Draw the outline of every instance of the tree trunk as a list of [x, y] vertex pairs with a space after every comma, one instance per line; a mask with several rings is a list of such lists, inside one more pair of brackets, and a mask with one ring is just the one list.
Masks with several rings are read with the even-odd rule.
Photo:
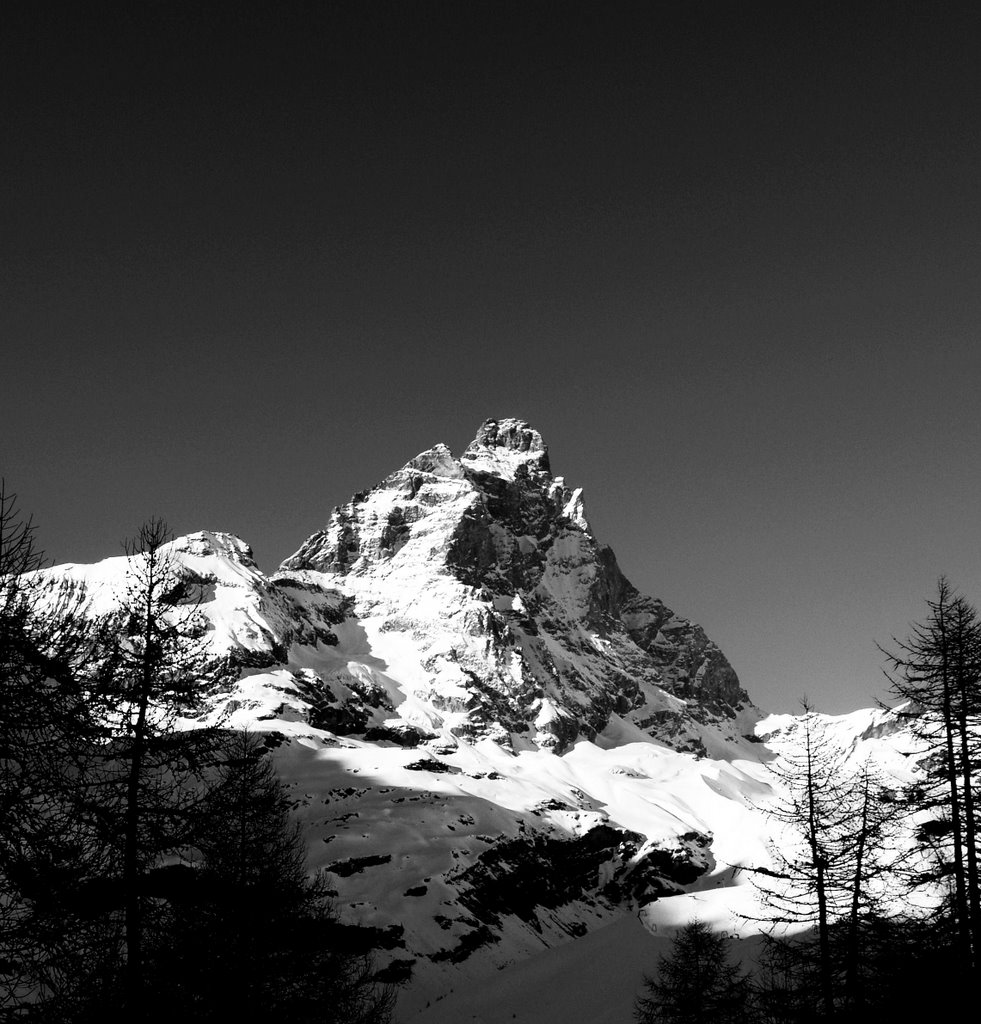
[[948, 774], [949, 805], [951, 820], [953, 847], [953, 871], [955, 882], [955, 914], [960, 956], [964, 967], [971, 963], [971, 947], [961, 812], [961, 804], [958, 784], [955, 742], [956, 725], [954, 719], [950, 656], [950, 630], [947, 618], [948, 606], [947, 592], [942, 589], [938, 603], [938, 623], [941, 633], [941, 665], [942, 709], [945, 761]]
[[966, 848], [967, 904], [970, 935], [971, 966], [975, 971], [980, 968], [979, 945], [981, 941], [981, 894], [979, 888], [977, 845], [977, 824], [975, 816], [971, 746], [971, 718], [972, 702], [977, 699], [970, 693], [971, 686], [976, 683], [974, 662], [977, 631], [973, 616], [963, 602], [959, 600], [956, 610], [957, 645], [955, 671], [955, 679], [958, 701], [956, 720], [959, 744], [961, 788], [964, 805], [964, 844]]
[[827, 903], [825, 855], [821, 847], [815, 784], [811, 729], [806, 730], [805, 748], [807, 783], [809, 846], [811, 851], [812, 865], [816, 870], [816, 896], [818, 904], [818, 923], [821, 996], [825, 1014], [829, 1018], [833, 1016], [834, 1008], [828, 907]]
[[147, 714], [155, 677], [155, 603], [157, 595], [156, 549], [147, 552], [147, 571], [141, 659], [138, 678], [137, 711], [130, 756], [125, 813], [124, 868], [126, 968], [125, 1002], [127, 1012], [133, 1017], [139, 1017], [142, 1002], [143, 974], [141, 875], [139, 857], [140, 789], [144, 768], [144, 758], [147, 736]]
[[860, 913], [865, 852], [869, 837], [869, 817], [870, 781], [867, 763], [862, 780], [862, 805], [859, 830], [855, 852], [855, 862], [847, 941], [845, 989], [846, 1002], [851, 1009], [858, 1005], [859, 939]]
[[142, 772], [147, 706], [146, 690], [141, 695], [134, 734], [127, 784], [127, 797], [125, 817], [125, 838], [123, 876], [125, 900], [126, 978], [126, 1006], [129, 1013], [135, 1015], [139, 1006], [142, 986], [142, 910], [140, 897], [139, 832], [140, 809], [139, 792]]

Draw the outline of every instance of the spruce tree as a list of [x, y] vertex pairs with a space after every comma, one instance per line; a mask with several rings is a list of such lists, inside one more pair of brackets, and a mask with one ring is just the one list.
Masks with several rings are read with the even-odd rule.
[[163, 944], [154, 952], [155, 1004], [165, 1005], [180, 1018], [204, 1022], [232, 1019], [286, 1019], [305, 1024], [384, 1024], [391, 1019], [392, 992], [373, 981], [374, 965], [369, 951], [352, 943], [352, 931], [341, 926], [331, 904], [325, 876], [307, 877], [301, 832], [292, 818], [288, 795], [259, 739], [235, 732], [226, 741], [220, 767], [196, 818], [195, 839], [198, 855], [192, 866], [193, 884], [184, 886], [185, 897], [173, 905]]
[[680, 930], [675, 938], [670, 954], [660, 957], [656, 974], [644, 978], [644, 992], [635, 1002], [634, 1017], [637, 1024], [744, 1024], [748, 1019], [748, 985], [746, 977], [729, 960], [727, 948], [728, 939], [723, 935], [713, 933], [704, 922], [694, 921]]

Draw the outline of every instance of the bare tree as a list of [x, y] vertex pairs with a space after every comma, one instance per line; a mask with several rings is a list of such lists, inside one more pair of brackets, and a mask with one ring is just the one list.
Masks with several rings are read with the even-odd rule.
[[834, 1006], [831, 923], [844, 909], [843, 890], [839, 882], [841, 866], [838, 859], [842, 838], [851, 820], [851, 811], [845, 807], [843, 782], [844, 760], [843, 753], [830, 743], [806, 698], [802, 703], [804, 714], [798, 727], [801, 740], [800, 750], [783, 755], [773, 766], [784, 794], [779, 802], [767, 809], [770, 818], [783, 825], [800, 841], [789, 853], [779, 844], [776, 851], [780, 867], [776, 873], [756, 873], [755, 882], [779, 923], [813, 925], [817, 930], [820, 997], [825, 1013], [832, 1014]]
[[774, 762], [773, 770], [779, 781], [780, 799], [765, 809], [770, 819], [783, 826], [786, 838], [775, 847], [778, 870], [755, 870], [754, 881], [770, 911], [769, 921], [775, 925], [806, 926], [810, 931], [777, 955], [783, 972], [796, 957], [801, 972], [814, 975], [820, 1012], [830, 1018], [839, 1006], [852, 1006], [860, 1002], [866, 918], [884, 914], [884, 889], [879, 883], [889, 866], [889, 842], [897, 815], [887, 787], [868, 761], [857, 769], [850, 768], [845, 752], [833, 740], [805, 698], [802, 704], [804, 713], [797, 726], [799, 745]]

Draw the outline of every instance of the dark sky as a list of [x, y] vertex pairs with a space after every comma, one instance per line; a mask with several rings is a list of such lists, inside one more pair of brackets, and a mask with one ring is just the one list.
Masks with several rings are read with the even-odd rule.
[[163, 515], [178, 533], [207, 527], [241, 534], [268, 571], [325, 522], [330, 509], [440, 440], [459, 454], [486, 416], [524, 416], [544, 433], [556, 472], [586, 489], [587, 513], [634, 583], [707, 626], [761, 706], [791, 711], [804, 691], [824, 711], [868, 706], [882, 690], [880, 644], [921, 618], [939, 573], [980, 601], [981, 415], [981, 16], [959, 3], [382, 3], [361, 3], [193, 4], [6, 4], [1, 18], [0, 287], [0, 471], [39, 523], [39, 540], [56, 561], [88, 561], [115, 554], [148, 515]]

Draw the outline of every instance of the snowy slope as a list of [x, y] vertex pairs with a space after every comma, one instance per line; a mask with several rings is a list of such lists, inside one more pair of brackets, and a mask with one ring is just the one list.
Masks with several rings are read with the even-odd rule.
[[[552, 475], [542, 437], [522, 420], [489, 420], [459, 459], [438, 444], [344, 506], [270, 578], [258, 569], [246, 544], [227, 534], [203, 532], [175, 540], [168, 549], [182, 586], [175, 588], [174, 615], [192, 614], [211, 663], [205, 710], [188, 727], [208, 723], [269, 733], [309, 838], [310, 864], [334, 872], [339, 910], [351, 920], [379, 928], [390, 977], [411, 977], [400, 1006], [406, 1020], [445, 994], [539, 956], [553, 971], [579, 954], [547, 954], [584, 936], [628, 934], [635, 916], [659, 935], [697, 915], [731, 931], [753, 931], [738, 912], [753, 908], [754, 890], [740, 866], [770, 864], [773, 835], [764, 810], [774, 791], [767, 763], [796, 740], [793, 717], [761, 719], [723, 655], [698, 626], [633, 588], [588, 526], [580, 493]], [[92, 566], [61, 565], [44, 573], [53, 600], [70, 596], [95, 620], [113, 620], [127, 582], [127, 558], [113, 558]], [[895, 724], [886, 712], [861, 712], [828, 725], [858, 759], [870, 752], [899, 778], [910, 771]]]

